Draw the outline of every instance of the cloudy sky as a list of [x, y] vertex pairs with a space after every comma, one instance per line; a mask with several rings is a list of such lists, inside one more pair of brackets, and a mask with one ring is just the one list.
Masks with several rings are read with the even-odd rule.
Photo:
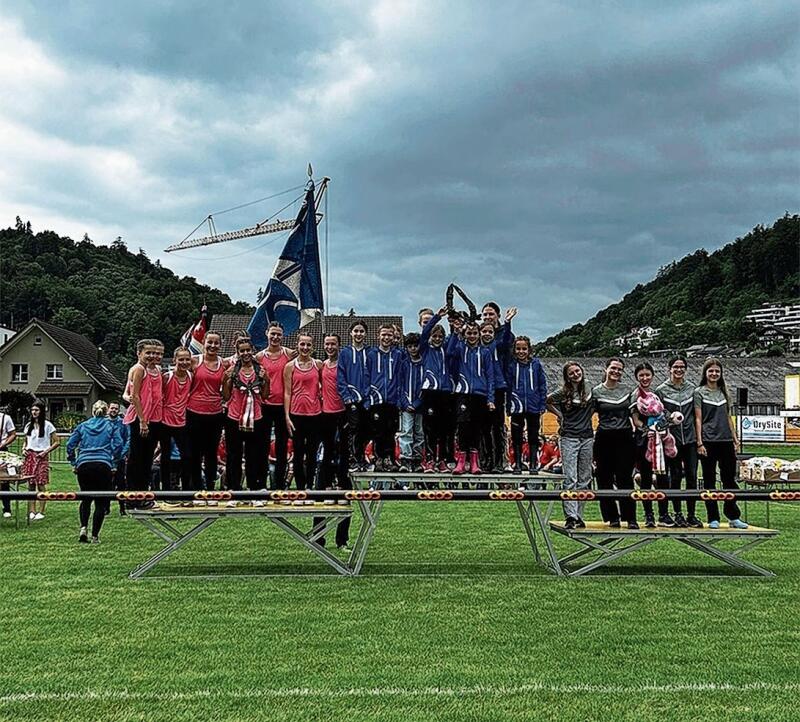
[[[446, 284], [455, 280], [477, 299], [521, 307], [518, 328], [541, 338], [591, 316], [676, 257], [701, 247], [713, 249], [798, 207], [800, 11], [796, 2], [473, 2], [237, 0], [229, 2], [61, 2], [5, 0], [0, 13], [0, 223], [11, 226], [16, 215], [59, 233], [106, 244], [118, 236], [169, 267], [253, 303], [257, 289], [265, 284], [285, 236], [261, 237], [174, 254], [162, 253], [210, 213], [303, 184], [308, 160], [318, 175], [330, 175], [330, 311], [402, 312], [409, 321], [420, 305], [440, 305]], [[278, 210], [292, 195], [216, 218], [219, 231], [252, 225]]]

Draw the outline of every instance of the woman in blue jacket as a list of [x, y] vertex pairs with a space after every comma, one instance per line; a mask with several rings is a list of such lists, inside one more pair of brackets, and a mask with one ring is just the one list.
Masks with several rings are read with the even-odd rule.
[[[76, 474], [81, 491], [109, 491], [113, 489], [112, 479], [113, 471], [120, 459], [123, 447], [123, 442], [116, 424], [105, 417], [109, 407], [106, 402], [99, 400], [92, 406], [92, 418], [79, 424], [74, 430], [67, 443], [67, 457]], [[92, 501], [96, 504], [92, 519], [92, 543], [99, 543], [99, 534], [104, 519], [110, 508], [110, 499], [106, 498], [82, 499], [79, 509], [80, 527], [79, 542], [88, 543], [87, 529]]]
[[547, 384], [545, 375], [538, 358], [532, 356], [531, 340], [526, 336], [517, 336], [514, 345], [514, 359], [507, 368], [508, 410], [511, 420], [511, 434], [514, 457], [513, 474], [522, 474], [522, 458], [523, 436], [526, 426], [530, 452], [529, 469], [534, 472], [537, 468], [540, 422], [541, 414], [546, 410]]

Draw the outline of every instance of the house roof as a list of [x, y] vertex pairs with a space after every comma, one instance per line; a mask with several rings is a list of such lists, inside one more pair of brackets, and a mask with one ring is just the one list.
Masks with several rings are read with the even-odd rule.
[[[378, 344], [378, 328], [384, 324], [396, 324], [403, 328], [403, 318], [399, 315], [374, 316], [352, 315], [329, 315], [325, 317], [327, 334], [338, 334], [342, 339], [342, 345], [349, 343], [349, 326], [356, 321], [360, 321], [366, 324], [368, 330], [366, 344]], [[233, 340], [237, 331], [246, 329], [250, 321], [250, 316], [246, 315], [224, 314], [219, 314], [212, 317], [209, 330], [221, 334], [223, 339], [221, 353], [225, 356], [233, 355]], [[323, 339], [321, 319], [316, 318], [303, 328], [303, 332], [312, 335], [315, 352], [321, 355], [323, 346]], [[298, 333], [286, 335], [284, 345], [292, 348], [296, 343]]]
[[102, 350], [82, 335], [33, 318], [25, 328], [9, 340], [0, 350], [0, 355], [18, 343], [32, 327], [37, 326], [73, 360], [97, 383], [105, 390], [120, 391], [124, 388], [125, 376], [118, 371]]
[[[789, 362], [796, 359], [781, 357], [722, 357], [721, 361], [727, 386], [732, 395], [737, 388], [748, 388], [749, 404], [783, 404], [785, 387], [784, 376], [792, 370]], [[563, 383], [562, 369], [566, 361], [575, 360], [583, 367], [587, 382], [593, 386], [603, 381], [606, 358], [539, 358], [546, 373], [549, 389], [555, 389]], [[634, 386], [633, 370], [640, 362], [649, 361], [655, 370], [654, 387], [668, 378], [667, 362], [664, 358], [630, 357], [624, 359], [625, 367], [622, 383], [626, 386]], [[688, 362], [687, 381], [697, 384], [705, 358], [690, 358]]]
[[86, 395], [90, 393], [92, 386], [92, 382], [73, 382], [51, 381], [43, 381], [38, 386], [35, 392], [37, 396], [72, 395]]

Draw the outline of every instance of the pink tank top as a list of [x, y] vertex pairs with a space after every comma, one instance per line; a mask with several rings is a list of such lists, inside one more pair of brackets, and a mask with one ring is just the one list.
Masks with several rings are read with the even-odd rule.
[[[137, 364], [145, 371], [140, 390], [140, 399], [144, 418], [149, 423], [162, 421], [163, 411], [163, 383], [160, 371], [156, 370], [152, 372]], [[137, 417], [134, 405], [130, 404], [127, 409], [123, 420], [124, 424], [131, 424]], [[132, 393], [133, 384], [131, 380], [129, 386]]]
[[321, 378], [322, 400], [322, 411], [325, 413], [336, 413], [344, 410], [344, 405], [337, 389], [337, 365], [329, 367], [327, 361], [322, 364]]
[[305, 370], [298, 367], [296, 359], [293, 364], [291, 379], [291, 391], [290, 414], [309, 416], [321, 414], [320, 387], [320, 379], [318, 370], [313, 364], [311, 368]]
[[284, 350], [278, 357], [273, 359], [268, 356], [266, 352], [259, 360], [261, 366], [269, 377], [269, 395], [265, 403], [269, 405], [278, 405], [282, 406], [284, 402], [284, 394], [283, 373], [285, 365], [289, 362], [289, 358]]
[[221, 388], [225, 370], [225, 363], [219, 358], [218, 365], [215, 370], [211, 370], [201, 361], [196, 367], [187, 405], [187, 409], [195, 413], [208, 415], [222, 413], [222, 401]]
[[192, 373], [189, 372], [187, 378], [181, 383], [174, 372], [170, 372], [167, 376], [164, 391], [163, 422], [166, 426], [173, 427], [181, 427], [185, 426], [186, 420], [186, 411], [192, 379]]
[[[241, 421], [245, 406], [248, 394], [244, 391], [238, 388], [236, 384], [233, 384], [230, 397], [227, 408], [227, 416], [232, 419], [237, 421]], [[262, 418], [262, 413], [261, 404], [256, 397], [253, 407], [253, 419], [258, 420]], [[245, 383], [254, 379], [254, 372], [247, 376], [245, 375], [244, 371], [240, 371], [239, 379]]]

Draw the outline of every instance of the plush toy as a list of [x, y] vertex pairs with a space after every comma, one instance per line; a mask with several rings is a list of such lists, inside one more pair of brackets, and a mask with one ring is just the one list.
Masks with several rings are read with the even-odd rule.
[[645, 456], [652, 466], [654, 473], [659, 474], [666, 474], [666, 462], [665, 457], [674, 458], [677, 453], [675, 438], [669, 430], [669, 425], [677, 425], [683, 422], [683, 416], [679, 411], [667, 415], [660, 398], [652, 392], [645, 392], [639, 389], [637, 401], [637, 410], [640, 416], [644, 419], [648, 432], [647, 448]]

